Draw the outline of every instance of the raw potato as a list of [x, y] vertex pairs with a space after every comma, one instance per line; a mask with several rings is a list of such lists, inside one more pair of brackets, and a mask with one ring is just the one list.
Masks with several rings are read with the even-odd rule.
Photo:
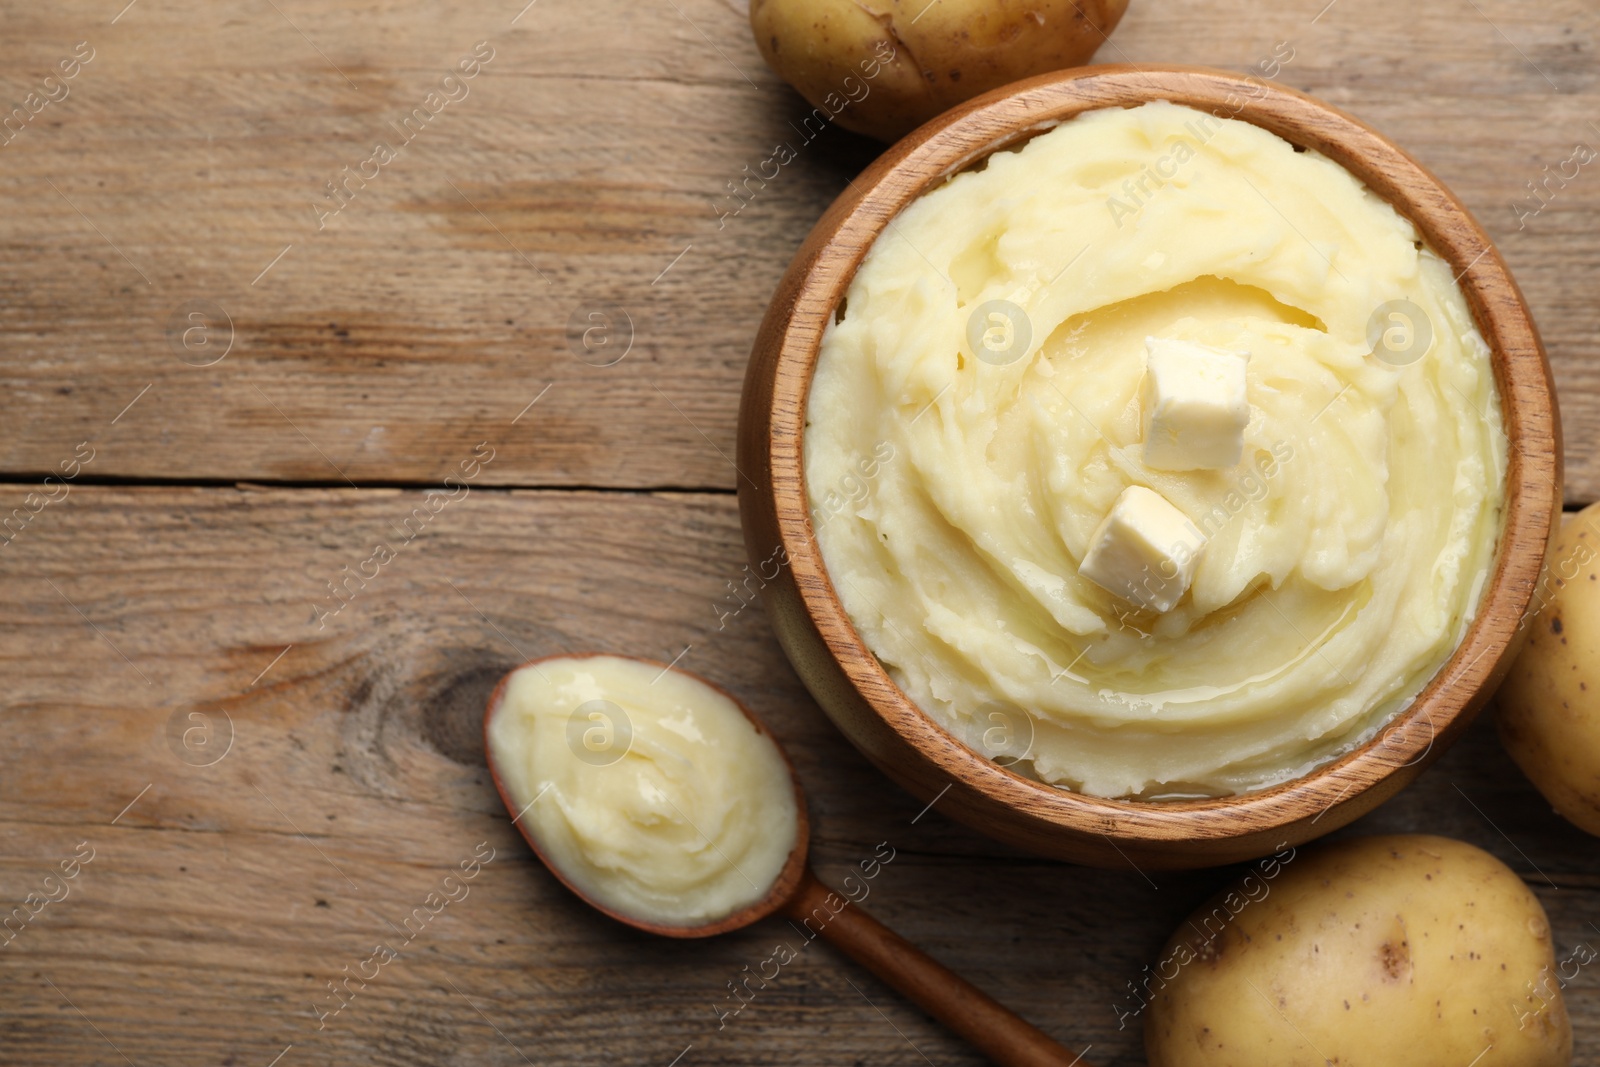
[[1600, 659], [1600, 505], [1592, 505], [1563, 524], [1533, 602], [1538, 611], [1528, 622], [1529, 637], [1497, 695], [1499, 733], [1509, 754], [1557, 811], [1586, 832], [1600, 836]]
[[1149, 1067], [1403, 1067], [1564, 1067], [1571, 1062], [1572, 1030], [1554, 973], [1551, 933], [1542, 907], [1524, 883], [1496, 858], [1472, 846], [1438, 836], [1398, 835], [1354, 839], [1308, 851], [1256, 872], [1197, 912], [1171, 939], [1148, 981], [1154, 995], [1146, 1012], [1145, 1039]]
[[812, 137], [830, 118], [846, 128], [891, 142], [955, 104], [1021, 78], [1085, 63], [1105, 41], [1126, 10], [1126, 0], [750, 0], [750, 20], [756, 43], [767, 63], [816, 107], [805, 133]]

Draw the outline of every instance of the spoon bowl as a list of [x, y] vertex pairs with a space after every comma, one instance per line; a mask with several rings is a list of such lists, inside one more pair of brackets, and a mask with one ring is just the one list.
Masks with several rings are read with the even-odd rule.
[[[822, 936], [1003, 1067], [1092, 1067], [1085, 1061], [891, 931], [820, 880], [808, 865], [809, 827], [803, 791], [790, 759], [761, 721], [742, 701], [697, 675], [649, 659], [605, 653], [548, 656], [527, 662], [507, 673], [490, 696], [483, 723], [488, 769], [501, 799], [528, 845], [552, 875], [578, 898], [617, 921], [652, 934], [680, 938], [700, 938], [733, 931], [780, 913], [800, 923], [809, 940]], [[774, 742], [793, 787], [797, 813], [795, 841], [779, 874], [762, 898], [721, 918], [694, 925], [666, 924], [631, 915], [596, 900], [560, 867], [522, 818], [550, 786], [524, 805], [511, 795], [503, 780], [491, 727], [504, 706], [509, 681], [520, 671], [558, 660], [581, 660], [600, 656], [627, 659], [684, 676], [728, 700], [744, 715], [758, 733]]]
[[627, 659], [665, 671], [668, 665], [641, 657], [596, 652], [586, 654], [546, 656], [531, 660], [508, 672], [495, 687], [488, 700], [484, 723], [485, 750], [490, 774], [500, 798], [514, 818], [515, 825], [542, 864], [569, 890], [596, 910], [620, 922], [656, 935], [680, 938], [703, 938], [740, 929], [775, 914], [797, 895], [808, 869], [809, 825], [804, 794], [787, 754], [763, 723], [743, 703], [716, 684], [682, 670], [675, 672], [689, 677], [729, 701], [742, 712], [758, 734], [771, 739], [786, 768], [793, 788], [796, 810], [796, 840], [778, 877], [763, 898], [719, 919], [696, 925], [662, 923], [630, 915], [593, 899], [568, 876], [542, 846], [521, 818], [537, 799], [521, 808], [505, 785], [498, 766], [490, 728], [496, 715], [503, 705], [506, 689], [513, 675], [547, 662], [601, 657]]

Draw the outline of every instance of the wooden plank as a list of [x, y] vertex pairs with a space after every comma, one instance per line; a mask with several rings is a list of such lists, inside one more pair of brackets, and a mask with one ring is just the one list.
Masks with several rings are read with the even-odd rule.
[[[759, 62], [737, 3], [707, 0], [672, 3], [511, 4], [345, 7], [251, 1], [225, 14], [181, 0], [132, 6], [113, 23], [99, 5], [7, 6], [0, 65], [8, 98], [19, 100], [82, 39], [96, 50], [61, 102], [48, 104], [0, 153], [0, 353], [0, 423], [8, 427], [0, 471], [41, 474], [140, 396], [93, 472], [100, 477], [382, 483], [437, 482], [493, 426], [541, 394], [542, 431], [510, 440], [486, 482], [531, 486], [733, 487], [732, 444], [743, 361], [766, 301], [791, 252], [826, 204], [877, 151], [872, 143], [832, 130], [811, 144], [739, 214], [722, 221], [728, 185], [793, 131], [805, 107]], [[1521, 228], [1515, 206], [1581, 142], [1600, 144], [1596, 25], [1584, 0], [1556, 0], [1532, 10], [1507, 0], [1451, 0], [1406, 11], [1404, 32], [1377, 32], [1394, 14], [1377, 0], [1342, 0], [1264, 9], [1235, 0], [1136, 3], [1100, 61], [1195, 62], [1249, 70], [1287, 41], [1295, 54], [1276, 80], [1318, 94], [1381, 128], [1447, 180], [1501, 243], [1543, 328], [1563, 394], [1570, 502], [1600, 497], [1600, 458], [1581, 446], [1600, 432], [1600, 344], [1587, 274], [1600, 264], [1600, 185], [1586, 166]], [[357, 167], [481, 40], [496, 50], [484, 71], [321, 229], [312, 206], [344, 167]], [[568, 320], [608, 307], [625, 308], [633, 324], [633, 349], [613, 367], [588, 366], [569, 348]], [[210, 309], [212, 348], [173, 348], [190, 311]], [[229, 336], [216, 308], [231, 318], [233, 346], [222, 363], [198, 368]]]
[[[9, 681], [0, 769], [0, 901], [16, 907], [87, 840], [95, 858], [0, 953], [0, 1043], [7, 1061], [34, 1063], [614, 1063], [976, 1063], [970, 1053], [827, 947], [812, 948], [721, 1031], [728, 987], [791, 933], [777, 923], [694, 946], [637, 936], [584, 911], [532, 863], [486, 783], [476, 719], [490, 683], [521, 656], [599, 646], [682, 661], [747, 698], [789, 748], [811, 795], [818, 866], [834, 878], [885, 840], [898, 850], [868, 902], [875, 914], [1047, 1030], [1115, 1066], [1142, 1063], [1136, 1029], [1117, 1029], [1126, 989], [1180, 918], [1228, 875], [1082, 871], [1017, 855], [921, 808], [869, 768], [818, 713], [784, 664], [757, 605], [730, 614], [743, 563], [732, 497], [712, 493], [506, 493], [487, 486], [733, 487], [732, 438], [744, 355], [772, 287], [810, 224], [878, 149], [836, 130], [811, 143], [739, 216], [721, 220], [727, 188], [808, 110], [758, 62], [736, 0], [331, 6], [277, 0], [230, 6], [4, 4], [0, 102], [18, 102], [82, 40], [96, 51], [70, 88], [0, 149], [0, 473], [36, 478], [93, 451], [69, 497], [46, 506], [0, 553], [0, 653]], [[1266, 8], [1232, 0], [1138, 1], [1101, 61], [1200, 62], [1243, 71], [1289, 41], [1296, 55], [1277, 78], [1354, 112], [1397, 140], [1452, 185], [1500, 242], [1543, 328], [1563, 393], [1571, 502], [1600, 497], [1600, 460], [1583, 447], [1600, 425], [1592, 285], [1600, 193], [1587, 166], [1519, 229], [1527, 185], [1600, 136], [1594, 16], [1581, 1], [1448, 0], [1403, 13], [1372, 0]], [[1427, 830], [1480, 843], [1524, 874], [1550, 911], [1560, 952], [1600, 937], [1600, 868], [1591, 842], [1551, 815], [1481, 724], [1417, 785], [1350, 831]], [[480, 39], [496, 58], [320, 231], [312, 208], [327, 182], [360, 163]], [[496, 449], [468, 496], [418, 520], [418, 492], [92, 487], [92, 479], [404, 484], [442, 481], [482, 442]], [[358, 968], [483, 841], [496, 858], [321, 1030], [328, 982]], [[634, 346], [610, 368], [580, 361], [567, 337], [573, 315], [619, 305], [632, 316]], [[174, 345], [173, 318], [203, 299], [233, 319], [229, 354]], [[326, 589], [409, 523], [426, 526], [335, 616]], [[1600, 1064], [1600, 980], [1586, 970], [1568, 991], [1582, 1064]], [[228, 720], [233, 746], [211, 758], [182, 731]], [[0, 514], [22, 505], [27, 486], [0, 487]]]
[[[0, 1038], [7, 1062], [38, 1064], [267, 1064], [291, 1044], [280, 1063], [501, 1064], [686, 1064], [978, 1063], [965, 1049], [825, 945], [810, 947], [720, 1031], [728, 988], [795, 933], [778, 920], [703, 944], [650, 939], [589, 913], [537, 867], [513, 831], [486, 778], [479, 730], [482, 702], [497, 675], [527, 655], [602, 648], [681, 661], [745, 698], [789, 749], [810, 797], [819, 869], [834, 879], [886, 840], [896, 852], [866, 901], [871, 912], [1052, 1034], [1117, 1067], [1143, 1062], [1136, 1028], [1117, 1029], [1127, 990], [1182, 916], [1228, 877], [1227, 870], [1181, 875], [1079, 869], [1020, 856], [930, 812], [875, 773], [826, 722], [789, 672], [757, 606], [722, 619], [716, 606], [744, 566], [734, 501], [728, 494], [503, 491], [478, 488], [438, 509], [409, 544], [395, 531], [425, 500], [414, 491], [78, 486], [0, 551], [0, 652], [8, 682], [0, 763], [0, 902], [15, 907], [86, 840], [94, 857], [0, 953]], [[1559, 951], [1600, 942], [1600, 853], [1551, 813], [1480, 727], [1413, 788], [1353, 829], [1443, 832], [1489, 848], [1530, 881], [1551, 914]], [[319, 1030], [330, 982], [361, 970], [376, 946], [405, 940], [405, 920], [485, 841], [495, 856], [437, 916], [413, 921], [411, 942]], [[360, 564], [382, 540], [396, 556], [319, 630], [325, 582]], [[1585, 971], [1569, 991], [1583, 1063], [1600, 1063], [1600, 977]], [[210, 749], [181, 734], [211, 722]], [[15, 507], [23, 488], [6, 487], [0, 505]]]

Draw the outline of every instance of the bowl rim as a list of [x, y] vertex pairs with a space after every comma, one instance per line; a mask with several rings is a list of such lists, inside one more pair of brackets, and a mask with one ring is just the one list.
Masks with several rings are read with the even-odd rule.
[[[754, 497], [739, 487], [752, 561], [757, 553], [751, 515], [764, 509], [805, 614], [851, 687], [875, 716], [953, 784], [1056, 830], [1110, 842], [1216, 841], [1296, 826], [1299, 841], [1339, 827], [1393, 794], [1465, 728], [1507, 667], [1520, 635], [1561, 506], [1560, 431], [1553, 381], [1532, 315], [1496, 248], [1465, 206], [1426, 168], [1371, 127], [1308, 94], [1255, 78], [1202, 67], [1115, 65], [1057, 71], [986, 93], [923, 126], [889, 149], [838, 197], [802, 245], [775, 295], [755, 345], [741, 418], [739, 465], [765, 479]], [[1086, 111], [1138, 105], [1160, 99], [1251, 123], [1336, 161], [1416, 226], [1430, 248], [1451, 265], [1490, 353], [1507, 441], [1505, 496], [1495, 562], [1475, 615], [1459, 645], [1411, 704], [1360, 746], [1289, 781], [1250, 792], [1217, 798], [1153, 801], [1100, 798], [1030, 780], [966, 747], [902, 692], [859, 636], [837, 596], [815, 540], [804, 478], [804, 423], [822, 335], [873, 241], [910, 202], [970, 165]], [[926, 781], [894, 775], [926, 799]], [[770, 395], [755, 387], [757, 374], [770, 374]], [[1346, 811], [1317, 830], [1318, 819], [1338, 808]]]

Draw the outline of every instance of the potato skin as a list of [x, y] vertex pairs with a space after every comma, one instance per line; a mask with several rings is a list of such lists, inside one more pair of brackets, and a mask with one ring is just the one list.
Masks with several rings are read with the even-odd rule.
[[1565, 1067], [1571, 1060], [1572, 1030], [1554, 973], [1553, 947], [1546, 914], [1532, 892], [1512, 871], [1482, 849], [1426, 834], [1356, 838], [1306, 851], [1284, 863], [1282, 874], [1225, 921], [1211, 921], [1217, 900], [1201, 908], [1168, 942], [1146, 1014], [1145, 1041], [1149, 1067], [1323, 1067], [1327, 1060], [1348, 1067]]
[[755, 40], [766, 62], [815, 107], [846, 128], [891, 142], [953, 105], [1014, 80], [1086, 62], [1104, 42], [1127, 8], [1126, 0], [750, 0], [750, 21]]
[[1507, 751], [1557, 812], [1588, 833], [1600, 836], [1600, 575], [1600, 505], [1592, 505], [1562, 524], [1533, 601], [1537, 611], [1527, 622], [1528, 638], [1496, 696], [1498, 732]]

